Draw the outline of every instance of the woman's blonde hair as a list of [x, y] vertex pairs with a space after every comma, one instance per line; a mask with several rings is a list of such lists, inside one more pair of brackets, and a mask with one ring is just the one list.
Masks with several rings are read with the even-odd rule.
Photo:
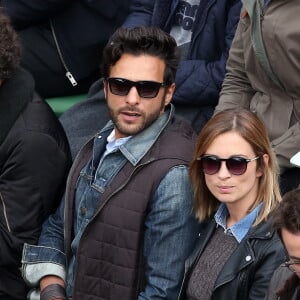
[[[278, 168], [277, 161], [270, 142], [264, 125], [260, 119], [253, 113], [244, 109], [230, 109], [219, 112], [208, 121], [199, 134], [193, 158], [190, 165], [190, 176], [194, 191], [194, 209], [197, 217], [201, 222], [214, 214], [220, 203], [212, 194], [207, 187], [203, 171], [199, 167], [199, 160], [196, 159], [205, 154], [208, 148], [216, 137], [227, 132], [233, 131], [238, 133], [242, 137], [250, 144], [256, 156], [260, 157], [257, 161], [257, 167], [262, 171], [262, 175], [259, 179], [257, 198], [250, 209], [249, 207], [249, 212], [260, 203], [264, 204], [254, 224], [256, 225], [266, 219], [268, 215], [275, 207], [281, 199], [278, 181]], [[269, 159], [266, 164], [263, 158], [264, 153], [268, 155]]]

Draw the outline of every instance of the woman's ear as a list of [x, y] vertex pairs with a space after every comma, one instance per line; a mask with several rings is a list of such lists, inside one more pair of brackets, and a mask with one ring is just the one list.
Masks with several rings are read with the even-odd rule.
[[[268, 166], [269, 160], [269, 156], [268, 154], [264, 154], [261, 159], [262, 159], [262, 163], [266, 166]], [[263, 169], [265, 168], [259, 167], [258, 166], [257, 173], [257, 177], [261, 177], [263, 174]]]

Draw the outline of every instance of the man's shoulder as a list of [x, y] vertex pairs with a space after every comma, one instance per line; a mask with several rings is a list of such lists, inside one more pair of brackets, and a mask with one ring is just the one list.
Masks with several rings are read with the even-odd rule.
[[153, 145], [150, 151], [157, 158], [172, 159], [180, 160], [188, 164], [192, 158], [197, 136], [195, 132], [188, 122], [183, 119], [179, 117], [173, 117], [172, 119], [162, 132], [157, 141]]
[[182, 117], [178, 116], [175, 115], [172, 119], [169, 124], [165, 129], [163, 133], [166, 136], [163, 138], [169, 139], [169, 142], [176, 145], [181, 142], [183, 143], [187, 143], [186, 146], [194, 147], [195, 144], [197, 139], [197, 135], [195, 131], [187, 120]]

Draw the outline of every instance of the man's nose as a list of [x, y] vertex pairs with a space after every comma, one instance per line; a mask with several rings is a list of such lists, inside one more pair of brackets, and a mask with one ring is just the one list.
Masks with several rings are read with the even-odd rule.
[[131, 105], [136, 105], [140, 102], [141, 98], [138, 93], [138, 92], [135, 86], [132, 86], [127, 95], [126, 96], [126, 103], [127, 103]]

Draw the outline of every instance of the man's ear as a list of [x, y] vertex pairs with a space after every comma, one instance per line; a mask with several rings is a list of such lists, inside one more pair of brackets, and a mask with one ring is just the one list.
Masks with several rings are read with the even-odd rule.
[[171, 85], [167, 87], [165, 97], [165, 106], [166, 106], [171, 102], [173, 95], [175, 91], [175, 83], [172, 83]]
[[104, 78], [103, 81], [103, 87], [105, 88], [103, 88], [105, 99], [107, 99], [108, 89], [108, 83]]

